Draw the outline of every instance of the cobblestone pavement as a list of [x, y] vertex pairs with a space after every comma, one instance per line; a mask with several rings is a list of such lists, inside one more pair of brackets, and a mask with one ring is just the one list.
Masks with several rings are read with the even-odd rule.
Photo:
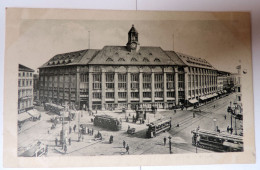
[[[172, 128], [170, 131], [159, 134], [157, 137], [149, 139], [145, 138], [145, 135], [147, 128], [146, 124], [132, 123], [133, 111], [129, 111], [125, 114], [109, 111], [99, 111], [98, 114], [108, 114], [122, 119], [123, 121], [121, 130], [116, 132], [94, 126], [90, 119], [94, 117], [83, 111], [79, 113], [80, 120], [76, 117], [75, 121], [67, 122], [63, 127], [68, 130], [70, 126], [78, 125], [78, 121], [87, 125], [88, 128], [93, 129], [95, 135], [98, 131], [103, 135], [103, 140], [95, 140], [93, 136], [86, 134], [83, 140], [78, 141], [78, 128], [66, 137], [72, 139], [71, 145], [68, 145], [66, 155], [60, 146], [55, 146], [55, 138], [59, 138], [59, 134], [62, 128], [62, 124], [58, 124], [55, 129], [50, 129], [52, 124], [50, 120], [53, 114], [45, 112], [42, 107], [37, 107], [38, 110], [42, 112], [42, 118], [40, 121], [32, 122], [26, 122], [18, 133], [18, 156], [22, 153], [31, 145], [39, 140], [48, 145], [49, 149], [48, 156], [61, 156], [106, 155], [123, 155], [128, 154], [123, 146], [123, 139], [130, 146], [129, 154], [133, 155], [150, 154], [169, 154], [169, 148], [168, 137], [172, 136], [172, 150], [173, 154], [180, 153], [196, 153], [196, 148], [191, 143], [191, 130], [197, 129], [198, 125], [202, 129], [214, 130], [214, 124], [213, 119], [216, 119], [216, 124], [223, 133], [225, 133], [227, 126], [230, 126], [230, 115], [226, 113], [229, 102], [234, 100], [236, 94], [232, 94], [228, 96], [211, 102], [198, 108], [202, 111], [196, 113], [194, 119], [192, 108], [185, 110], [177, 110], [176, 113], [172, 110], [163, 110], [159, 111], [155, 114], [148, 114], [147, 117], [146, 123], [151, 122], [162, 117], [172, 117]], [[126, 133], [128, 126], [132, 128], [136, 128], [136, 133], [132, 135]], [[202, 153], [213, 152], [204, 149], [198, 148], [198, 153]], [[114, 139], [112, 144], [109, 143], [109, 139], [110, 135], [113, 135]], [[237, 120], [236, 124], [238, 129], [241, 129], [241, 122]], [[163, 141], [163, 137], [167, 137], [167, 143], [164, 147]], [[124, 121], [127, 115], [129, 118], [129, 122]], [[235, 124], [235, 120], [233, 118], [233, 128]], [[175, 126], [179, 123], [179, 127]], [[226, 120], [224, 117], [226, 115]]]

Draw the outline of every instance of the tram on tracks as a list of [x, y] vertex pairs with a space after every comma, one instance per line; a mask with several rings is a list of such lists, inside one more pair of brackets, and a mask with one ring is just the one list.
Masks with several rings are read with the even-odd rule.
[[147, 123], [148, 129], [146, 133], [146, 137], [148, 138], [152, 138], [157, 136], [156, 135], [162, 132], [169, 131], [171, 128], [172, 127], [171, 122], [171, 118], [162, 118], [148, 124]]
[[98, 126], [108, 129], [116, 131], [121, 130], [122, 126], [121, 122], [118, 119], [108, 115], [96, 115], [94, 119], [94, 126]]
[[46, 111], [50, 111], [59, 115], [63, 114], [62, 113], [65, 109], [65, 107], [63, 106], [58, 105], [51, 103], [45, 103], [44, 108]]
[[242, 136], [234, 135], [226, 133], [221, 133], [214, 131], [205, 130], [201, 129], [202, 130], [193, 130], [191, 133], [193, 134], [192, 139], [192, 145], [202, 148], [219, 152], [238, 152], [243, 151], [243, 140]]

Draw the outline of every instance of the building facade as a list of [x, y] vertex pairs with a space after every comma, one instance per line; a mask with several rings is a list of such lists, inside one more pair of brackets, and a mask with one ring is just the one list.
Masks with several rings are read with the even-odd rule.
[[33, 96], [34, 96], [33, 100], [36, 101], [34, 100], [39, 100], [39, 74], [33, 74]]
[[33, 74], [34, 70], [27, 67], [23, 65], [19, 64], [18, 82], [18, 113], [21, 113], [33, 108]]
[[137, 105], [140, 107], [148, 107], [155, 106], [159, 108], [168, 108], [176, 105], [180, 105], [197, 102], [203, 97], [209, 96], [217, 92], [217, 70], [209, 63], [205, 59], [197, 58], [173, 51], [165, 51], [159, 47], [152, 47], [140, 46], [138, 33], [133, 25], [128, 34], [128, 43], [124, 46], [106, 46], [99, 50], [90, 49], [68, 53], [56, 55], [39, 68], [39, 97], [42, 102], [51, 102], [63, 104], [66, 102], [74, 104], [79, 108], [86, 107], [92, 110], [99, 109], [105, 110], [106, 109], [123, 108], [134, 109]]

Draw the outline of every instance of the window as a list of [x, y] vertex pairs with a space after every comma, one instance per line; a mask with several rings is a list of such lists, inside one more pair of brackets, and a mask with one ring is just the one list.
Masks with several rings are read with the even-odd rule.
[[101, 89], [101, 74], [93, 74], [93, 89]]
[[175, 93], [173, 92], [167, 92], [167, 97], [173, 98], [174, 96], [175, 98]]
[[93, 66], [93, 71], [96, 72], [101, 72], [101, 68], [99, 66], [95, 66], [94, 68]]
[[18, 85], [20, 88], [21, 84], [21, 80], [18, 81]]
[[111, 89], [115, 88], [114, 87], [114, 73], [106, 73], [106, 88]]
[[154, 75], [155, 77], [155, 89], [163, 89], [163, 74], [156, 74]]
[[137, 59], [133, 57], [131, 60], [131, 62], [137, 62]]
[[163, 92], [155, 92], [155, 97], [162, 98], [163, 98]]
[[151, 98], [151, 92], [143, 92], [143, 97], [146, 98]]
[[126, 92], [119, 92], [118, 95], [119, 98], [126, 98], [127, 94]]
[[132, 73], [131, 76], [131, 89], [138, 89], [139, 87], [139, 74], [137, 73]]
[[89, 75], [87, 74], [81, 74], [80, 77], [80, 81], [83, 82], [89, 82]]
[[94, 92], [93, 95], [93, 99], [101, 99], [101, 92]]
[[19, 71], [19, 76], [20, 78], [21, 74]]
[[154, 62], [161, 62], [160, 59], [156, 58], [155, 57]]
[[32, 73], [30, 73], [30, 77], [32, 77]]
[[121, 58], [117, 61], [123, 62], [121, 61], [125, 61], [125, 59]]
[[23, 78], [25, 76], [25, 72], [23, 72]]
[[32, 80], [30, 80], [30, 86], [32, 86]]
[[241, 92], [240, 87], [237, 87], [237, 92]]
[[167, 85], [167, 89], [174, 89], [174, 74], [166, 74]]
[[106, 98], [114, 99], [114, 92], [106, 92]]
[[29, 73], [27, 71], [27, 77], [29, 77]]
[[143, 75], [143, 88], [146, 89], [151, 89], [151, 74], [145, 73]]
[[146, 57], [145, 59], [144, 57], [143, 62], [149, 62], [149, 61]]
[[241, 101], [241, 96], [238, 96], [238, 101]]
[[125, 74], [118, 74], [118, 88], [121, 89], [126, 89], [127, 85], [126, 84], [126, 79], [127, 75]]
[[109, 59], [108, 57], [106, 61], [109, 62], [113, 62], [113, 59], [109, 57]]
[[139, 98], [139, 92], [131, 92], [131, 98]]
[[30, 85], [29, 84], [27, 79], [26, 82], [26, 86]]

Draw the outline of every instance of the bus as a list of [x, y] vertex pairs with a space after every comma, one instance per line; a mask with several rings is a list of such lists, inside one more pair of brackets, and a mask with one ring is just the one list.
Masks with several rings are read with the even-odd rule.
[[122, 126], [120, 121], [118, 119], [108, 115], [96, 115], [93, 122], [94, 122], [94, 126], [98, 126], [108, 129], [116, 131], [121, 130]]
[[193, 134], [192, 139], [192, 145], [202, 148], [219, 152], [236, 152], [243, 151], [243, 138], [242, 136], [234, 135], [227, 133], [221, 133], [214, 131], [205, 130], [201, 129], [201, 130], [196, 129], [198, 130], [193, 130], [191, 133]]
[[162, 118], [148, 124], [147, 123], [148, 129], [146, 133], [146, 137], [148, 138], [152, 138], [157, 136], [156, 135], [162, 132], [168, 131], [170, 130], [172, 125], [171, 124], [171, 118]]

